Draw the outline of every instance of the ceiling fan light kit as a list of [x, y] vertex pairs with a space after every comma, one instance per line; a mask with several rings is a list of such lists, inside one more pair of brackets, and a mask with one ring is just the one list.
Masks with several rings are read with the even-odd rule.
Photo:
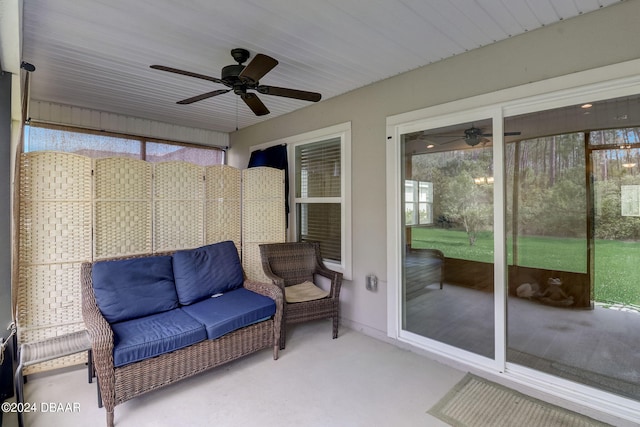
[[219, 89], [179, 101], [178, 104], [189, 104], [227, 93], [231, 91], [240, 97], [251, 110], [258, 116], [269, 114], [269, 110], [255, 93], [246, 91], [252, 90], [261, 94], [291, 98], [314, 102], [320, 101], [321, 93], [264, 85], [260, 85], [258, 81], [278, 64], [278, 60], [263, 54], [257, 54], [247, 65], [243, 65], [250, 57], [249, 51], [241, 48], [231, 49], [231, 55], [237, 63], [223, 67], [221, 71], [221, 78], [214, 77], [182, 70], [161, 65], [150, 65], [154, 69], [206, 80], [226, 86], [230, 89]]

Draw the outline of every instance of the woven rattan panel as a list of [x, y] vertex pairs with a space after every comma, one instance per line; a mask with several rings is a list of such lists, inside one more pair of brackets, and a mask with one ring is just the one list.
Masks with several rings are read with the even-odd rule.
[[204, 244], [204, 167], [184, 162], [167, 162], [154, 164], [154, 251], [157, 252], [198, 247]]
[[94, 164], [95, 174], [95, 199], [100, 200], [150, 200], [152, 194], [151, 190], [152, 164], [141, 160], [121, 157], [114, 158], [104, 158], [96, 159]]
[[241, 170], [224, 165], [206, 167], [206, 173], [205, 236], [205, 240], [207, 244], [228, 240], [234, 241], [240, 252], [241, 246]]
[[243, 267], [248, 278], [260, 281], [268, 281], [262, 269], [259, 252], [259, 244], [264, 243], [284, 242], [286, 235], [284, 188], [284, 171], [277, 169], [262, 167], [243, 169], [242, 190], [242, 206], [243, 210], [242, 229], [243, 238], [242, 253]]
[[20, 227], [20, 259], [22, 264], [60, 263], [87, 260], [91, 259], [91, 201], [45, 200], [29, 200], [21, 199], [21, 208], [22, 215]]
[[[57, 263], [59, 264], [22, 265], [19, 272], [24, 285], [18, 289], [18, 307], [23, 341], [29, 342], [36, 341], [80, 330], [77, 325], [82, 319], [80, 301], [80, 263]], [[31, 284], [38, 284], [38, 286], [28, 286]]]
[[21, 155], [21, 180], [22, 184], [19, 189], [21, 196], [21, 200], [71, 200], [90, 201], [91, 195], [91, 159], [86, 157], [68, 153], [54, 152], [36, 152]]
[[[17, 304], [18, 339], [20, 343], [37, 341], [81, 330], [85, 327], [81, 315], [80, 274], [80, 263], [92, 259], [91, 229], [92, 225], [91, 183], [92, 162], [90, 158], [68, 153], [50, 152], [36, 152], [22, 155], [20, 165], [20, 205], [19, 230]], [[54, 360], [25, 368], [24, 373], [29, 374], [72, 364], [86, 362], [86, 354], [80, 354], [69, 358]]]
[[264, 273], [262, 268], [258, 242], [244, 242], [242, 248], [242, 260], [243, 268], [248, 279], [250, 279], [262, 282], [269, 282], [269, 280]]
[[94, 160], [95, 175], [94, 184], [94, 208], [95, 212], [94, 225], [94, 259], [98, 259], [135, 254], [152, 253], [152, 164], [141, 160], [126, 158], [104, 158]]

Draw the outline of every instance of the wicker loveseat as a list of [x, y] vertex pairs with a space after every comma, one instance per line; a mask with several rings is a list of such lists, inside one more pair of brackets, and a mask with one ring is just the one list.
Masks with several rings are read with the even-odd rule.
[[137, 396], [265, 348], [272, 347], [274, 360], [278, 357], [283, 298], [281, 290], [273, 284], [245, 280], [235, 245], [229, 241], [169, 254], [146, 255], [84, 263], [81, 270], [83, 318], [90, 336], [101, 398], [107, 413], [107, 426], [113, 426], [115, 406]]

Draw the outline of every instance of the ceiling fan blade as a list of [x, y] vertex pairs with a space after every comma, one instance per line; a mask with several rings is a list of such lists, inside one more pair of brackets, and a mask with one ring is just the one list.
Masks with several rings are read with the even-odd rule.
[[[440, 134], [436, 135], [427, 135], [430, 137], [440, 138], [443, 137], [448, 137], [465, 138], [465, 135], [453, 135], [443, 134]], [[515, 132], [504, 132], [504, 136], [516, 136], [521, 135], [521, 132], [517, 131], [513, 131]], [[477, 135], [480, 137], [492, 137], [494, 133], [481, 133]]]
[[186, 104], [190, 104], [199, 101], [212, 97], [224, 94], [230, 91], [230, 89], [220, 89], [222, 90], [218, 90], [206, 93], [196, 96], [179, 101], [176, 103], [182, 105]]
[[321, 98], [321, 94], [319, 93], [305, 91], [293, 89], [270, 86], [261, 85], [255, 89], [260, 93], [270, 95], [285, 97], [296, 99], [304, 100], [314, 102], [318, 102]]
[[265, 75], [277, 65], [278, 61], [275, 59], [263, 54], [257, 54], [253, 59], [242, 71], [238, 76], [239, 79], [245, 83], [251, 83], [255, 84]]
[[442, 146], [447, 145], [458, 141], [462, 141], [465, 139], [462, 137], [451, 137], [453, 138], [446, 141], [441, 141], [434, 144], [434, 145], [438, 146]]
[[[515, 132], [504, 132], [503, 136], [516, 136], [521, 135], [521, 132], [517, 131], [513, 131]], [[482, 133], [478, 135], [480, 136], [484, 136], [491, 137], [494, 135], [491, 133]]]
[[213, 77], [191, 72], [169, 67], [164, 66], [160, 65], [151, 65], [150, 68], [169, 72], [188, 76], [206, 80], [221, 84], [228, 85], [227, 83], [220, 79]]
[[243, 100], [252, 111], [258, 116], [269, 114], [269, 111], [256, 94], [252, 93], [245, 93], [240, 95]]

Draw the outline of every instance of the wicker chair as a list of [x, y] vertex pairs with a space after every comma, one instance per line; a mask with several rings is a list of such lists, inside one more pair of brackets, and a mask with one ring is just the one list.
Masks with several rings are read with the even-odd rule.
[[[337, 338], [339, 323], [339, 295], [342, 282], [342, 273], [332, 271], [325, 266], [322, 260], [318, 243], [304, 242], [261, 244], [260, 249], [262, 264], [266, 276], [282, 289], [285, 295], [285, 301], [283, 305], [283, 324], [281, 328], [280, 348], [284, 350], [286, 341], [286, 324], [290, 324], [325, 318], [333, 318], [333, 339]], [[315, 275], [323, 276], [331, 281], [329, 292], [310, 285], [314, 282]], [[296, 295], [294, 285], [302, 285], [305, 289], [302, 296]]]

